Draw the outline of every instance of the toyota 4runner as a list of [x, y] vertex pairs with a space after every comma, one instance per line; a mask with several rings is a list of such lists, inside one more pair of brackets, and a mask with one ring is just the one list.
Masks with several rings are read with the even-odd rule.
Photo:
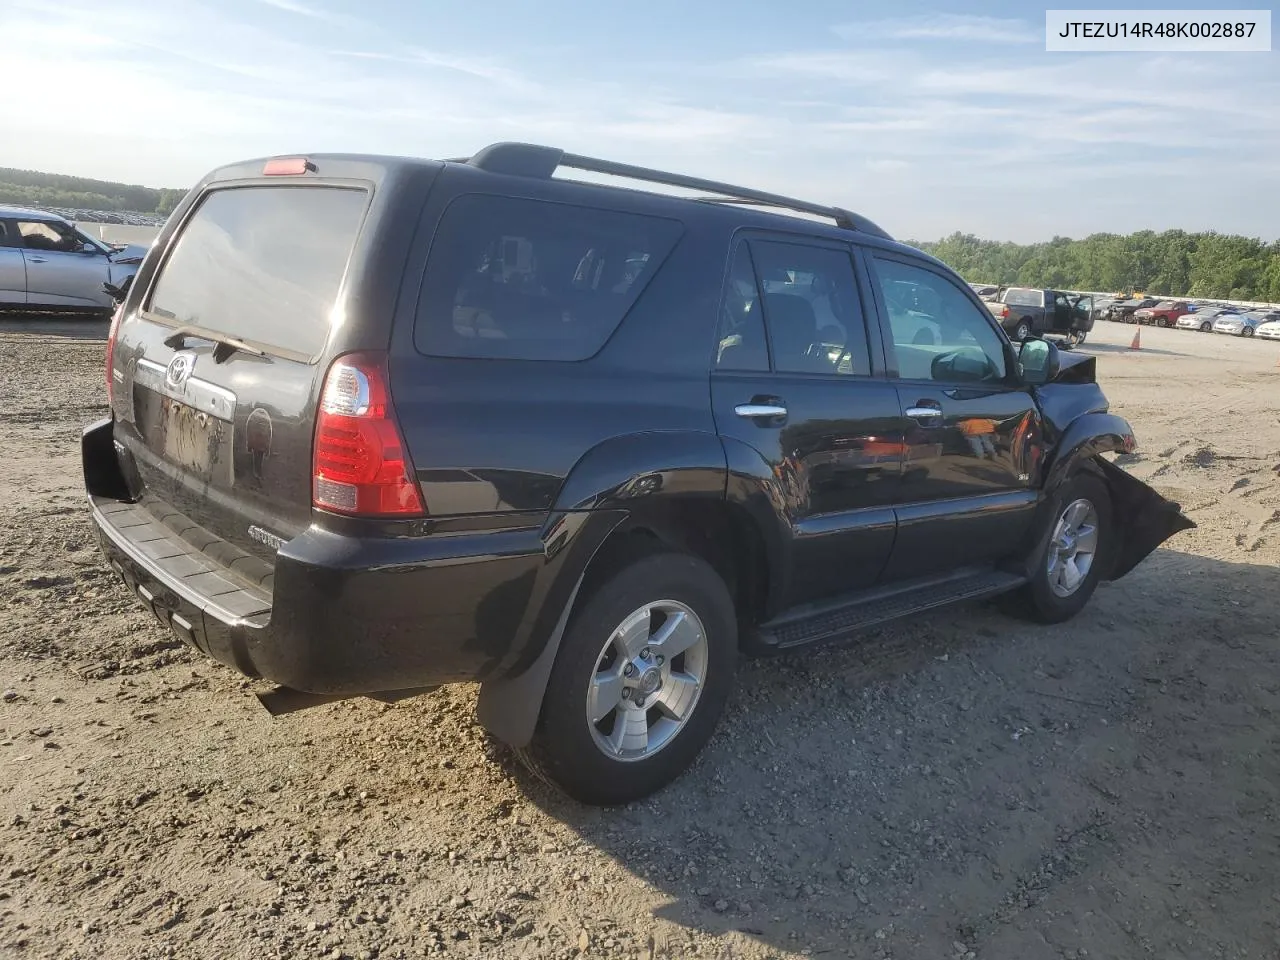
[[[222, 664], [302, 697], [405, 696], [451, 682], [480, 681], [479, 721], [557, 785], [586, 803], [620, 803], [644, 796], [675, 778], [707, 742], [730, 693], [738, 654], [791, 650], [924, 609], [998, 594], [1038, 622], [1065, 621], [1084, 606], [1100, 580], [1120, 578], [1168, 537], [1192, 525], [1174, 505], [1103, 458], [1135, 447], [1131, 426], [1108, 411], [1090, 356], [1063, 354], [1034, 335], [1016, 349], [969, 286], [944, 265], [843, 209], [530, 145], [503, 143], [453, 161], [322, 155], [241, 162], [208, 175], [172, 215], [111, 322], [106, 371], [110, 417], [85, 429], [81, 447], [91, 514], [109, 563], [169, 630]], [[555, 174], [576, 170], [630, 179], [640, 190], [573, 180]], [[653, 185], [698, 190], [697, 200], [654, 193]]]

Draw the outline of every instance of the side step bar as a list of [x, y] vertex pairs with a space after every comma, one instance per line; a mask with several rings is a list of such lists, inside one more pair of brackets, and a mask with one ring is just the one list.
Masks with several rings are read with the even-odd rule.
[[851, 633], [898, 618], [958, 602], [994, 596], [1017, 588], [1027, 582], [1024, 576], [998, 570], [984, 569], [927, 581], [869, 591], [832, 604], [811, 607], [787, 614], [761, 626], [758, 635], [759, 642], [766, 648], [783, 650], [843, 637]]

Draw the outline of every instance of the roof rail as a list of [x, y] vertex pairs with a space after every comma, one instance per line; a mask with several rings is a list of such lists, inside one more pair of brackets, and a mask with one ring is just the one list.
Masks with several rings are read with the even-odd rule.
[[706, 192], [723, 196], [696, 198], [704, 202], [737, 203], [786, 209], [828, 218], [841, 228], [860, 232], [886, 239], [893, 239], [888, 233], [868, 219], [844, 209], [710, 180], [564, 152], [557, 148], [517, 142], [503, 142], [487, 146], [466, 161], [469, 165], [489, 172], [548, 179], [561, 167]]

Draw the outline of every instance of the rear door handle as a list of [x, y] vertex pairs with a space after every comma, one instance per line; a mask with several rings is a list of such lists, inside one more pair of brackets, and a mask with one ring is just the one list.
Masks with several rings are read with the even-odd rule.
[[780, 403], [748, 403], [736, 405], [735, 412], [738, 416], [749, 419], [786, 417], [788, 411], [786, 407]]

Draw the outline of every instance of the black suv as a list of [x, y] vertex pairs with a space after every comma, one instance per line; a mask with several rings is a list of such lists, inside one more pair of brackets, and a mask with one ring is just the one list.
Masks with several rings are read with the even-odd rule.
[[[449, 682], [480, 681], [479, 721], [572, 795], [588, 803], [628, 802], [670, 782], [705, 745], [730, 693], [737, 655], [796, 649], [921, 609], [1003, 593], [1038, 621], [1062, 621], [1082, 608], [1100, 579], [1118, 578], [1190, 521], [1171, 503], [1100, 456], [1134, 448], [1130, 425], [1108, 412], [1089, 357], [1064, 354], [1035, 337], [1015, 349], [969, 286], [947, 267], [846, 210], [524, 144], [494, 144], [466, 161], [324, 155], [245, 162], [217, 170], [193, 189], [168, 222], [113, 319], [106, 356], [111, 417], [86, 429], [81, 446], [92, 515], [109, 562], [164, 624], [208, 656], [292, 695], [401, 697]], [[570, 168], [704, 193], [696, 199], [553, 177]]]

